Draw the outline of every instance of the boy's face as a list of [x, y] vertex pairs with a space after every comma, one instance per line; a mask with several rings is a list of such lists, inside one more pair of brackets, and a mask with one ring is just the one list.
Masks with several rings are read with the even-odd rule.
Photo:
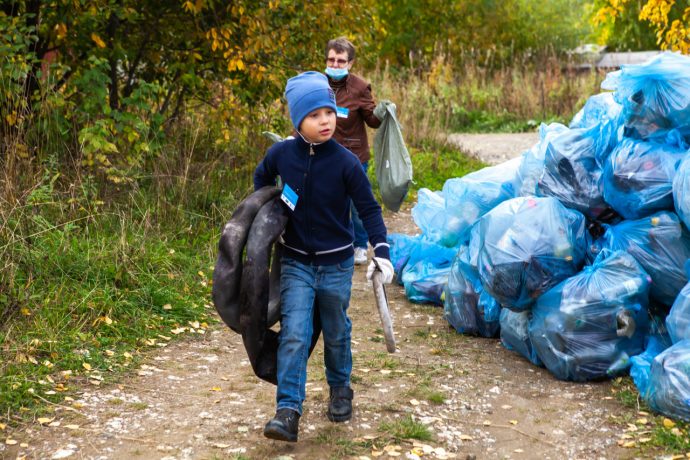
[[331, 108], [323, 107], [310, 112], [301, 122], [299, 131], [310, 143], [321, 143], [330, 139], [334, 133], [336, 125], [336, 113]]

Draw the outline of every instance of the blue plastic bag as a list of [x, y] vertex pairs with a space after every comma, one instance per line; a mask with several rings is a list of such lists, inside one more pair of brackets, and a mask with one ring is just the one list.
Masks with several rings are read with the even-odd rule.
[[610, 207], [603, 198], [602, 165], [615, 144], [615, 136], [608, 124], [598, 124], [588, 128], [571, 129], [560, 133], [546, 143], [543, 173], [537, 184], [537, 195], [542, 196], [550, 196], [556, 198], [569, 208], [576, 209], [592, 219], [607, 219], [611, 212]]
[[475, 269], [470, 264], [469, 247], [462, 246], [453, 261], [447, 283], [444, 290], [444, 316], [451, 326], [455, 328], [457, 332], [485, 337], [497, 337], [499, 330], [499, 318], [501, 307], [489, 294], [484, 291]]
[[445, 201], [441, 192], [434, 192], [425, 188], [423, 188], [417, 191], [417, 202], [411, 211], [412, 216], [415, 223], [421, 230], [425, 238], [429, 241], [438, 243], [441, 239], [445, 218]]
[[675, 343], [685, 340], [690, 340], [690, 283], [688, 283], [682, 289], [674, 302], [665, 322], [667, 330], [672, 342]]
[[650, 298], [667, 307], [671, 306], [679, 293], [688, 280], [683, 267], [690, 256], [690, 234], [681, 224], [677, 216], [671, 212], [663, 211], [641, 219], [624, 221], [612, 226], [605, 226], [606, 230], [603, 236], [596, 241], [591, 248], [595, 254], [602, 249], [621, 250], [629, 253], [641, 264], [652, 280], [650, 291]]
[[387, 234], [387, 240], [390, 246], [390, 258], [398, 284], [402, 286], [402, 272], [409, 259], [410, 255], [415, 248], [423, 244], [421, 235], [414, 237], [402, 234], [394, 233]]
[[535, 365], [543, 367], [543, 364], [537, 355], [529, 336], [529, 322], [532, 315], [532, 311], [515, 312], [505, 308], [500, 312], [500, 334], [501, 342], [506, 349], [517, 352]]
[[654, 358], [651, 368], [651, 374], [644, 398], [648, 405], [655, 410], [668, 416], [690, 421], [690, 340], [683, 340], [670, 347]]
[[585, 267], [582, 272], [564, 281], [540, 297], [532, 310], [532, 318], [529, 325], [529, 335], [537, 354], [549, 371], [561, 380], [578, 381], [596, 380], [617, 375], [626, 370], [630, 364], [630, 357], [642, 352], [649, 327], [647, 306], [648, 302], [649, 276], [632, 256], [621, 251], [613, 252], [603, 251], [591, 266]]
[[651, 374], [651, 368], [654, 358], [670, 346], [660, 336], [650, 336], [644, 352], [631, 358], [631, 364], [630, 375], [634, 382], [640, 394], [644, 397], [647, 390]]
[[488, 293], [503, 306], [518, 311], [529, 309], [537, 297], [564, 279], [576, 274], [583, 265], [586, 250], [585, 219], [579, 212], [568, 209], [554, 198], [520, 197], [501, 203], [479, 220], [477, 232], [473, 230], [470, 245], [470, 255], [478, 253], [478, 270], [482, 284]]
[[518, 171], [521, 161], [518, 157], [498, 165], [484, 168], [461, 177], [448, 179], [443, 186], [442, 193], [445, 199], [445, 222], [440, 243], [448, 247], [454, 247], [468, 242], [470, 228], [479, 218], [502, 202], [515, 197], [519, 184]]
[[608, 90], [615, 90], [614, 99], [623, 106], [622, 115], [625, 121], [625, 136], [643, 139], [658, 137], [663, 138], [666, 131], [677, 128], [686, 139], [690, 141], [690, 57], [674, 53], [667, 52], [657, 55], [641, 65], [623, 65], [620, 70], [608, 74], [601, 87]]
[[686, 226], [686, 228], [690, 228], [690, 158], [686, 152], [686, 157], [681, 163], [674, 177], [672, 186], [674, 207], [678, 215]]
[[623, 107], [615, 101], [613, 92], [605, 92], [589, 97], [584, 106], [573, 118], [568, 126], [571, 128], [586, 128], [591, 127], [603, 121], [618, 121]]
[[407, 297], [410, 301], [418, 303], [432, 303], [443, 306], [442, 294], [450, 272], [451, 265], [457, 251], [456, 249], [448, 248], [428, 242], [424, 242], [411, 252], [410, 256], [401, 276]]
[[539, 136], [540, 140], [531, 148], [523, 153], [521, 157], [521, 163], [518, 172], [520, 187], [516, 196], [533, 196], [537, 195], [537, 184], [544, 170], [544, 160], [546, 147], [550, 141], [560, 133], [568, 130], [568, 127], [559, 123], [552, 123], [548, 125], [542, 123], [539, 128]]
[[663, 210], [673, 210], [672, 183], [679, 165], [685, 156], [687, 148], [683, 145], [679, 147], [678, 143], [683, 144], [682, 140], [676, 138], [675, 142], [663, 144], [652, 142], [647, 142], [626, 138], [621, 141], [609, 157], [604, 168], [604, 198], [617, 212], [627, 219], [636, 219]]

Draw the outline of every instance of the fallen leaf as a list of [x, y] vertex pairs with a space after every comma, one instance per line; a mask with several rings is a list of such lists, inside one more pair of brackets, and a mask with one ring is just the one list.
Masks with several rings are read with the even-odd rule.
[[55, 427], [60, 426], [61, 422], [59, 421], [56, 421], [49, 423], [50, 428], [51, 427]]
[[387, 369], [383, 369], [379, 371], [381, 372], [379, 373], [386, 375], [391, 374], [392, 371]]
[[6, 445], [15, 445], [19, 442], [13, 439], [7, 438], [5, 442]]
[[384, 451], [388, 452], [389, 453], [393, 451], [396, 451], [401, 450], [401, 447], [397, 445], [388, 445], [384, 447]]
[[222, 391], [221, 387], [216, 386], [210, 389], [212, 390], [209, 391], [215, 391], [217, 392]]
[[639, 441], [641, 443], [646, 443], [652, 440], [650, 439], [652, 438], [646, 437], [642, 438], [639, 438], [638, 442]]
[[87, 370], [91, 370], [92, 368], [92, 366], [88, 363], [84, 362], [82, 365], [83, 368]]
[[630, 448], [635, 447], [636, 443], [635, 441], [627, 441], [622, 444], [622, 447], [626, 448]]
[[182, 327], [178, 327], [180, 328], [172, 329], [170, 332], [173, 334], [178, 335], [186, 331], [186, 328]]
[[472, 436], [466, 435], [460, 435], [459, 438], [460, 440], [467, 441], [472, 441], [474, 440]]
[[648, 423], [648, 419], [646, 418], [640, 418], [636, 420], [636, 423], [640, 424], [645, 425]]
[[68, 424], [70, 425], [65, 425], [65, 428], [72, 430], [75, 430], [80, 429], [80, 426], [75, 424]]
[[0, 423], [0, 430], [5, 430], [7, 425], [3, 423]]
[[676, 423], [672, 420], [664, 417], [663, 424], [664, 427], [669, 429], [675, 427]]
[[385, 452], [381, 451], [372, 450], [371, 455], [373, 457], [379, 457], [383, 455], [384, 453]]
[[20, 447], [23, 448], [28, 448], [29, 446], [29, 444], [24, 442], [22, 443], [20, 443]]
[[47, 424], [53, 421], [55, 419], [53, 418], [39, 418], [37, 419], [38, 423], [42, 425]]
[[517, 425], [518, 423], [518, 421], [516, 420], [511, 420], [508, 422], [512, 425]]
[[517, 453], [523, 453], [524, 451], [523, 449], [517, 448], [519, 449], [515, 449], [514, 452]]
[[483, 420], [483, 425], [485, 426], [489, 426], [493, 423], [491, 421], [485, 420], [484, 422]]
[[172, 305], [170, 304], [166, 304], [162, 307], [163, 309], [164, 310], [172, 310]]

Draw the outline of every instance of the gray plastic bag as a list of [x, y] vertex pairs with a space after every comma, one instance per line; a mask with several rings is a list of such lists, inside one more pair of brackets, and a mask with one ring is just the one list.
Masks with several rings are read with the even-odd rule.
[[383, 122], [377, 131], [374, 138], [374, 151], [376, 167], [376, 176], [381, 194], [384, 206], [394, 212], [398, 211], [406, 195], [413, 176], [411, 160], [403, 139], [400, 125], [396, 116], [396, 105], [389, 101], [381, 100], [374, 111], [374, 115]]

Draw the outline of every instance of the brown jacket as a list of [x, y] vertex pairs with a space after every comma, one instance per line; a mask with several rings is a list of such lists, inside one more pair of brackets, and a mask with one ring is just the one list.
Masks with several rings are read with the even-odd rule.
[[[334, 81], [329, 78], [329, 84], [335, 93], [338, 110], [336, 128], [334, 136], [335, 140], [358, 156], [360, 162], [364, 163], [370, 159], [369, 146], [365, 124], [372, 128], [378, 128], [382, 122], [373, 114], [376, 104], [372, 95], [370, 84], [357, 75], [350, 74], [340, 81]], [[343, 116], [341, 108], [348, 109], [347, 117]]]

